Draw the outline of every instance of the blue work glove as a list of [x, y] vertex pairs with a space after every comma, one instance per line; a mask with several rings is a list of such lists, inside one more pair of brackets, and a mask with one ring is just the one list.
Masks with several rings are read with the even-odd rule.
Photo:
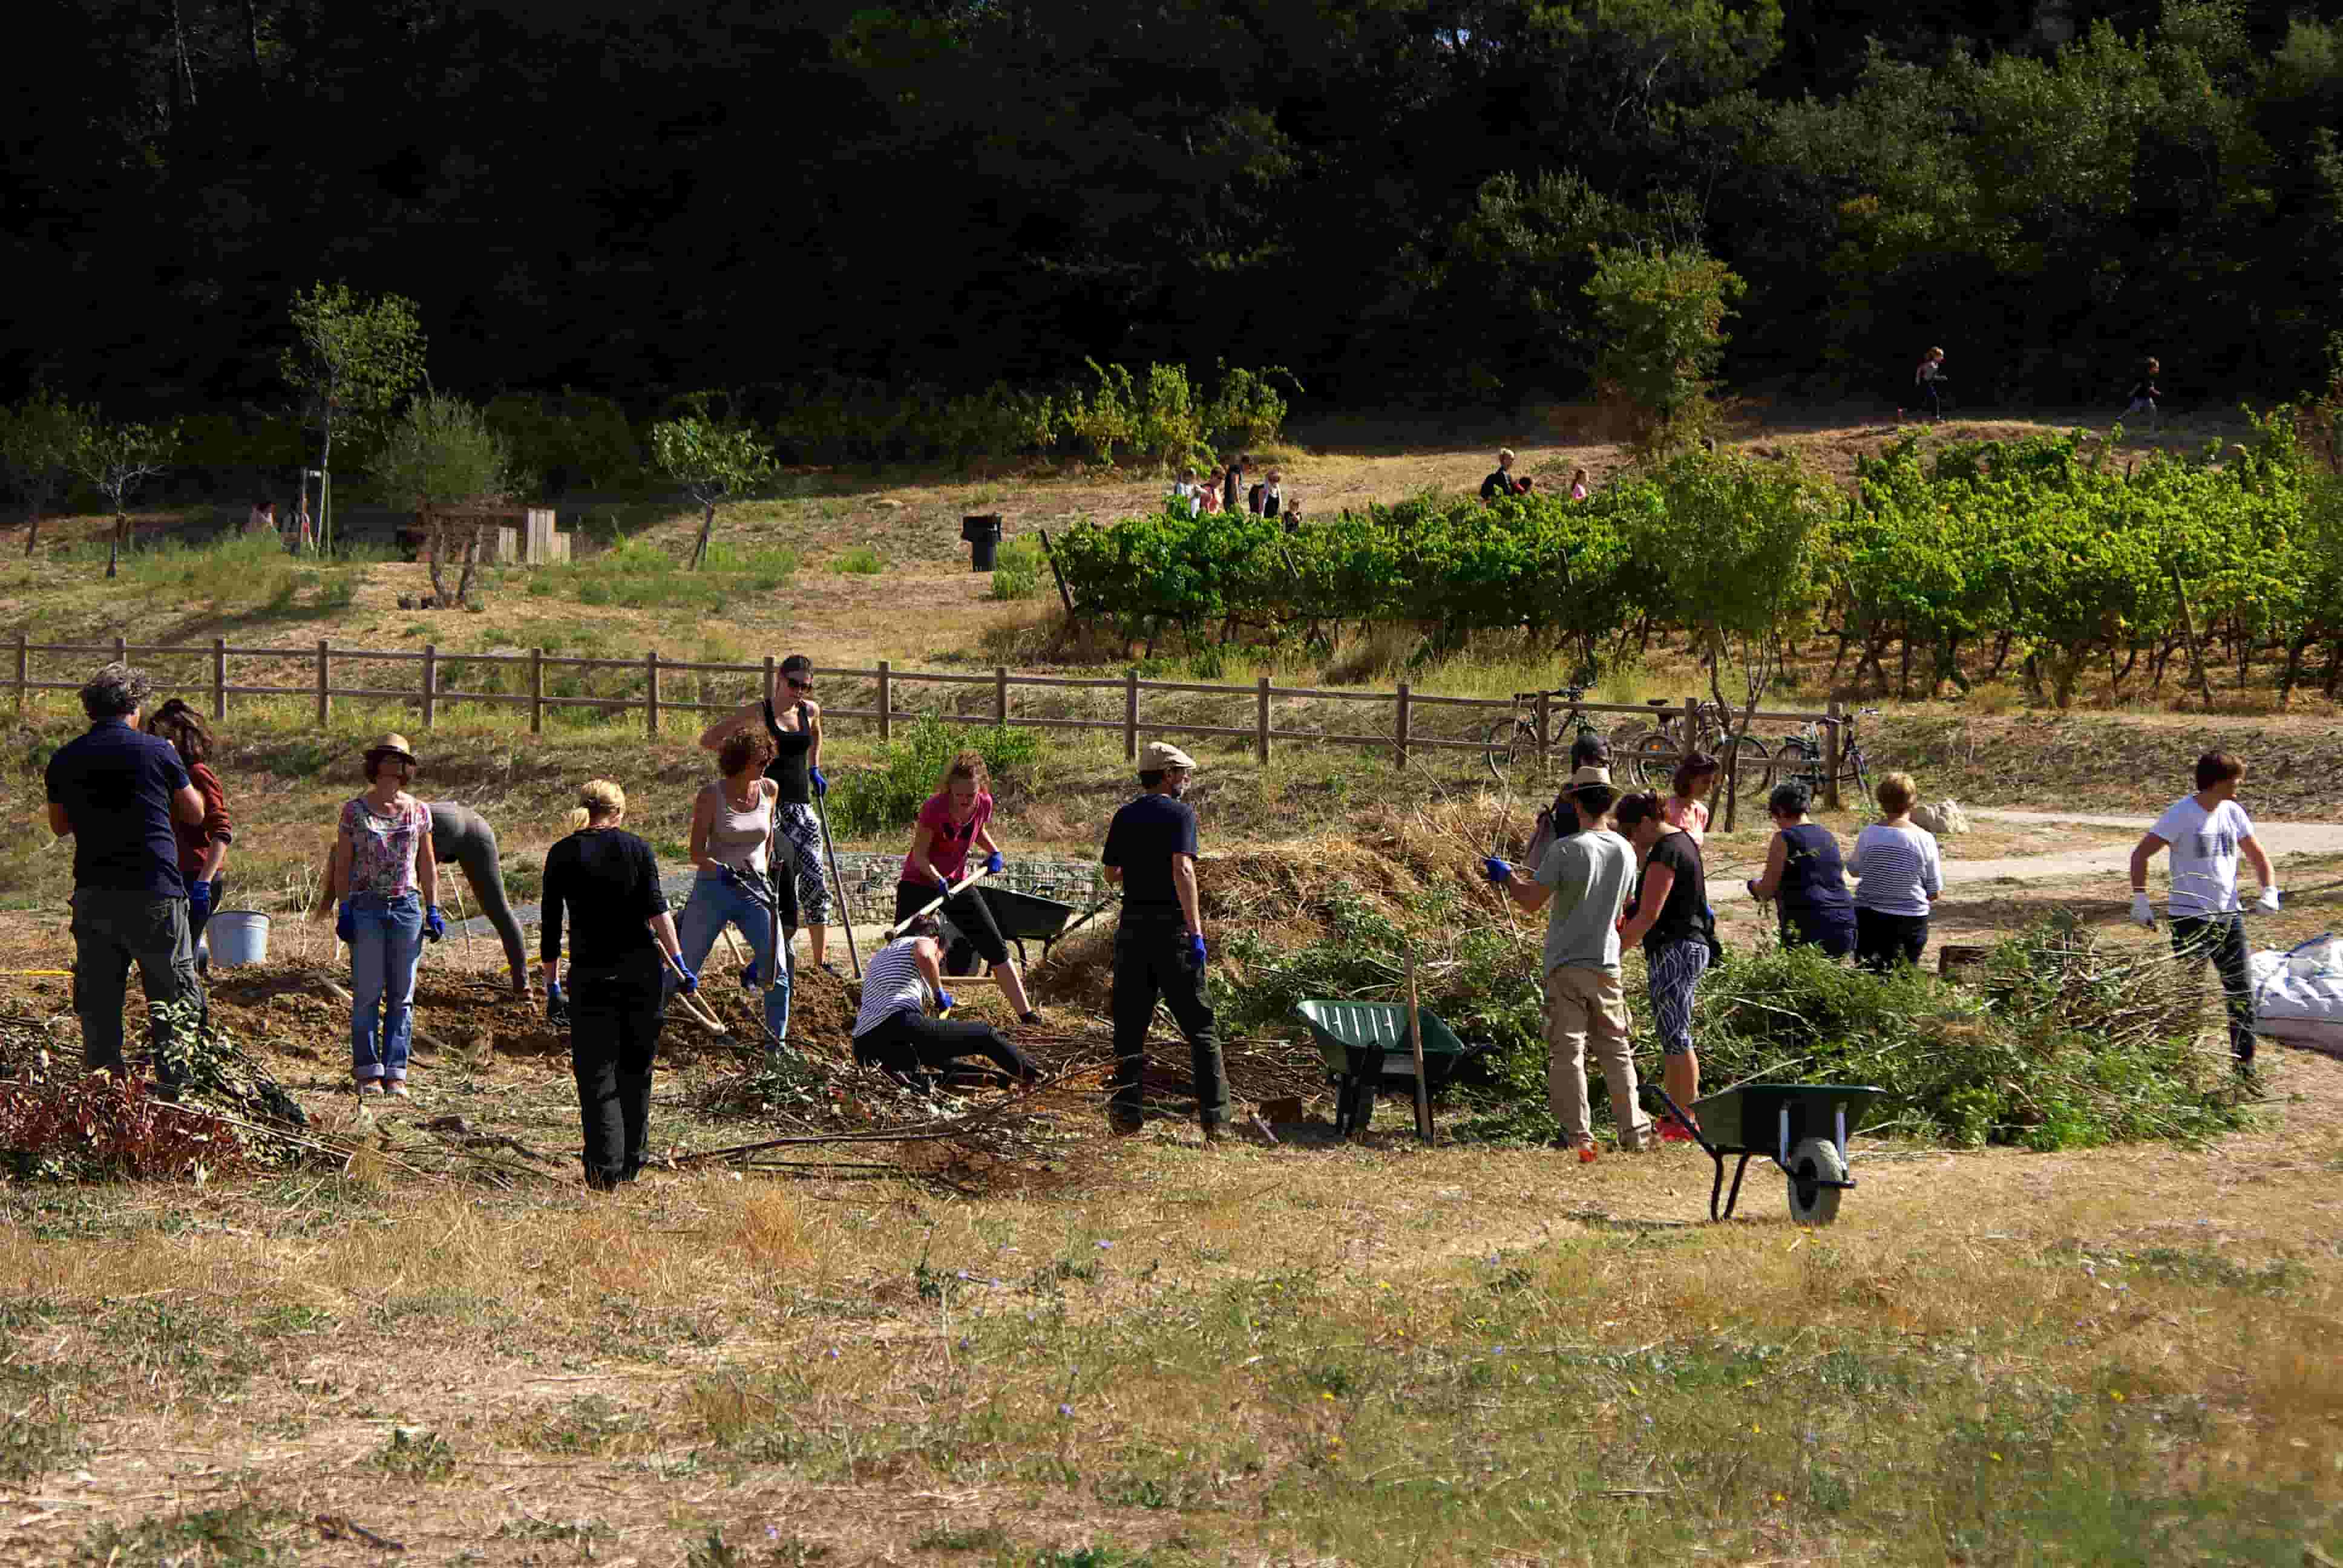
[[740, 879], [734, 868], [719, 861], [716, 866], [716, 879], [723, 885], [737, 885]]
[[343, 943], [355, 945], [355, 919], [349, 901], [346, 899], [338, 903], [335, 928], [337, 936]]
[[938, 1009], [940, 1012], [948, 1011], [956, 1006], [956, 999], [947, 990], [939, 990], [938, 994]]
[[830, 787], [825, 776], [817, 766], [809, 769], [810, 781], [813, 794], [817, 797], [826, 797]]
[[1208, 950], [1204, 937], [1201, 932], [1191, 932], [1188, 937], [1187, 952], [1191, 966], [1202, 970], [1207, 961]]
[[939, 895], [947, 899], [951, 896], [952, 885], [950, 879], [939, 874], [934, 884]]
[[197, 879], [187, 883], [187, 894], [190, 918], [198, 922], [207, 917], [212, 904], [213, 891], [212, 884], [208, 881]]
[[440, 908], [436, 903], [427, 907], [424, 922], [425, 933], [428, 940], [435, 942], [443, 940], [446, 934], [446, 922]]
[[1492, 884], [1503, 885], [1510, 882], [1513, 875], [1513, 868], [1503, 859], [1493, 857], [1484, 859], [1484, 874]]
[[745, 989], [755, 989], [759, 984], [759, 968], [757, 960], [753, 957], [741, 972], [740, 982]]
[[699, 982], [698, 975], [679, 960], [673, 964], [679, 977], [679, 990], [685, 994], [696, 994]]
[[1001, 873], [1003, 868], [1003, 858], [998, 850], [990, 852], [986, 865], [987, 874], [997, 875]]
[[569, 1010], [568, 994], [558, 980], [548, 985], [546, 1015], [548, 1022], [558, 1025], [565, 1025], [568, 1022]]

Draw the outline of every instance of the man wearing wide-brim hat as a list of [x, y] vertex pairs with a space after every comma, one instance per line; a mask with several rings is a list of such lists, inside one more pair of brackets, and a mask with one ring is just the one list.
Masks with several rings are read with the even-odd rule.
[[1225, 1136], [1231, 1114], [1231, 1096], [1212, 1010], [1204, 997], [1207, 952], [1197, 890], [1198, 824], [1194, 809], [1182, 799], [1195, 767], [1192, 758], [1173, 745], [1155, 741], [1141, 752], [1139, 779], [1144, 792], [1118, 810], [1110, 825], [1101, 858], [1106, 880], [1122, 888], [1122, 906], [1115, 943], [1111, 1006], [1117, 1060], [1109, 1120], [1117, 1132], [1135, 1132], [1142, 1123], [1146, 1035], [1160, 997], [1190, 1043], [1199, 1118], [1208, 1142]]
[[1550, 1106], [1560, 1130], [1557, 1142], [1575, 1149], [1583, 1162], [1595, 1160], [1584, 1060], [1590, 1040], [1604, 1071], [1621, 1148], [1634, 1152], [1648, 1146], [1649, 1123], [1638, 1104], [1638, 1081], [1620, 971], [1619, 919], [1635, 881], [1635, 853], [1628, 841], [1604, 825], [1616, 795], [1608, 769], [1584, 765], [1574, 771], [1564, 792], [1577, 816], [1578, 830], [1548, 847], [1532, 879], [1518, 879], [1506, 862], [1492, 857], [1483, 863], [1488, 878], [1520, 907], [1534, 911], [1552, 904], [1542, 960], [1545, 979]]

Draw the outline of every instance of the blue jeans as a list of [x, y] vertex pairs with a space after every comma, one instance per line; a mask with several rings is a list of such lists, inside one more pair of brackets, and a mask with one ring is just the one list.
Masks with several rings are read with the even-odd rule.
[[419, 896], [412, 892], [394, 897], [362, 892], [349, 899], [355, 939], [351, 944], [354, 996], [351, 1028], [353, 1073], [359, 1081], [385, 1079], [398, 1081], [407, 1077], [412, 1033], [412, 1005], [422, 944], [423, 914]]
[[[704, 877], [695, 881], [686, 905], [677, 920], [678, 934], [685, 965], [699, 974], [726, 924], [736, 926], [754, 953], [760, 980], [779, 975], [780, 981], [764, 992], [765, 1020], [775, 1041], [787, 1042], [794, 961], [785, 939], [782, 944], [785, 959], [777, 970], [772, 947], [771, 914], [738, 885]], [[671, 970], [665, 977], [666, 993], [672, 995], [677, 982]]]

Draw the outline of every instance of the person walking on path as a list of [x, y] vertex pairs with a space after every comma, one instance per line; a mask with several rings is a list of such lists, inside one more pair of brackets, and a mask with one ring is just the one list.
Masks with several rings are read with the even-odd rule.
[[1199, 1120], [1207, 1143], [1226, 1137], [1231, 1116], [1231, 1095], [1213, 1011], [1204, 995], [1208, 953], [1194, 870], [1199, 841], [1196, 812], [1183, 799], [1196, 764], [1177, 746], [1154, 741], [1141, 752], [1139, 779], [1143, 793], [1119, 809], [1110, 823], [1101, 859], [1107, 882], [1122, 889], [1122, 905], [1115, 939], [1110, 1009], [1117, 1056], [1109, 1121], [1117, 1133], [1135, 1133], [1142, 1123], [1146, 1036], [1160, 996], [1189, 1043]]
[[71, 928], [75, 953], [71, 995], [82, 1029], [85, 1066], [120, 1078], [125, 1072], [123, 1013], [129, 967], [137, 965], [147, 1000], [149, 1037], [156, 1077], [167, 1088], [180, 1081], [176, 1050], [205, 1000], [195, 966], [176, 828], [202, 823], [206, 803], [172, 744], [136, 727], [152, 686], [145, 673], [117, 661], [102, 667], [78, 692], [90, 729], [53, 754], [45, 769], [47, 823], [55, 836], [75, 839]]
[[498, 932], [506, 953], [512, 989], [516, 995], [526, 999], [531, 992], [526, 941], [518, 920], [511, 908], [503, 881], [498, 844], [493, 828], [479, 812], [456, 802], [436, 801], [428, 804], [434, 859], [441, 866], [457, 865], [462, 869], [480, 913]]
[[1030, 1059], [988, 1023], [929, 1017], [930, 1005], [945, 1013], [956, 1003], [943, 985], [939, 923], [930, 916], [915, 920], [904, 934], [874, 952], [864, 971], [862, 998], [852, 1032], [855, 1060], [906, 1081], [950, 1070], [967, 1057], [980, 1055], [991, 1060], [1017, 1083], [1031, 1085], [1041, 1076]]
[[2160, 373], [2160, 365], [2157, 359], [2150, 357], [2146, 360], [2143, 373], [2131, 388], [2126, 412], [2127, 416], [2143, 411], [2149, 413], [2152, 434], [2158, 428], [2160, 415], [2159, 407], [2160, 390], [2156, 385], [2156, 378]]
[[1846, 864], [1857, 879], [1855, 903], [1856, 963], [1882, 974], [1900, 964], [1918, 965], [1926, 945], [1931, 904], [1943, 890], [1940, 849], [1934, 834], [1913, 824], [1910, 814], [1918, 794], [1909, 773], [1893, 772], [1882, 777], [1874, 791], [1884, 818], [1862, 829]]
[[1501, 497], [1520, 495], [1525, 487], [1512, 477], [1511, 471], [1515, 460], [1515, 452], [1506, 447], [1496, 454], [1497, 467], [1485, 477], [1480, 487], [1480, 498], [1486, 503]]
[[146, 731], [171, 743], [205, 804], [201, 820], [193, 824], [173, 820], [179, 871], [186, 891], [190, 942], [198, 945], [198, 971], [204, 968], [201, 937], [211, 914], [220, 907], [221, 876], [234, 834], [222, 785], [207, 760], [215, 741], [200, 713], [182, 699], [173, 698], [163, 704], [146, 721]]
[[1856, 918], [1837, 840], [1830, 831], [1808, 819], [1812, 790], [1803, 780], [1790, 780], [1775, 786], [1768, 798], [1768, 814], [1775, 828], [1761, 876], [1745, 883], [1750, 896], [1756, 900], [1775, 900], [1781, 946], [1815, 945], [1835, 960], [1856, 950]]
[[2149, 930], [2156, 921], [2147, 889], [2148, 865], [2157, 854], [2169, 848], [2171, 890], [2167, 905], [2174, 953], [2193, 969], [2210, 958], [2219, 975], [2225, 995], [2232, 1053], [2238, 1073], [2251, 1075], [2256, 1051], [2256, 1020], [2238, 887], [2239, 859], [2251, 864], [2260, 887], [2257, 908], [2267, 914], [2280, 910], [2280, 894], [2268, 854], [2256, 838], [2251, 819], [2236, 799], [2246, 766], [2230, 753], [2217, 749], [2199, 756], [2195, 769], [2196, 792], [2173, 803], [2135, 846], [2130, 858], [2131, 919]]
[[[676, 963], [680, 990], [696, 991], [698, 978], [681, 960], [679, 939], [662, 890], [655, 856], [645, 840], [622, 829], [626, 803], [623, 789], [608, 779], [587, 782], [569, 818], [571, 832], [548, 849], [543, 870], [540, 954], [550, 1020], [568, 1023], [573, 1074], [578, 1095], [586, 1183], [603, 1192], [637, 1178], [644, 1164], [654, 1060], [664, 1017], [668, 962]], [[571, 960], [567, 990], [559, 982], [565, 910], [571, 924]]]
[[407, 1096], [413, 1026], [412, 1009], [422, 941], [445, 936], [428, 809], [406, 790], [418, 765], [406, 737], [389, 732], [363, 753], [367, 789], [343, 805], [331, 868], [331, 884], [341, 892], [336, 932], [351, 950], [353, 996], [351, 1030], [353, 1073], [360, 1097]]
[[769, 699], [762, 698], [709, 728], [699, 739], [702, 749], [719, 752], [729, 737], [760, 722], [774, 751], [764, 776], [778, 786], [776, 852], [786, 850], [795, 884], [794, 893], [806, 925], [809, 957], [817, 966], [828, 969], [827, 950], [832, 900], [825, 871], [822, 828], [815, 799], [826, 796], [829, 785], [820, 768], [822, 746], [821, 708], [815, 699], [811, 659], [801, 654], [784, 658], [779, 672], [789, 699], [779, 712]]
[[789, 940], [799, 919], [793, 885], [788, 877], [775, 875], [771, 856], [779, 786], [764, 775], [772, 743], [760, 729], [739, 729], [722, 742], [717, 755], [722, 777], [701, 789], [695, 799], [688, 848], [698, 874], [678, 923], [686, 970], [699, 973], [726, 925], [737, 928], [752, 950], [753, 961], [742, 982], [757, 986], [762, 977], [778, 977], [764, 989], [763, 1010], [769, 1057], [787, 1043], [794, 972]]
[[937, 793], [923, 804], [917, 817], [913, 844], [903, 863], [896, 890], [894, 920], [901, 922], [940, 896], [950, 895], [940, 912], [986, 964], [1015, 1017], [1029, 1027], [1042, 1021], [1029, 1002], [1023, 981], [980, 887], [951, 895], [951, 887], [965, 879], [971, 849], [983, 849], [988, 874], [999, 874], [1003, 863], [1001, 849], [988, 829], [994, 804], [982, 756], [970, 750], [958, 753], [948, 765]]
[[1935, 421], [1941, 422], [1942, 415], [1941, 387], [1946, 384], [1942, 370], [1946, 356], [1943, 348], [1931, 347], [1915, 369], [1914, 381], [1920, 394], [1920, 399]]
[[[1622, 947], [1641, 941], [1646, 961], [1648, 995], [1663, 1057], [1664, 1086], [1668, 1095], [1688, 1116], [1700, 1091], [1699, 1061], [1694, 1049], [1691, 1024], [1695, 988], [1717, 952], [1714, 915], [1707, 903], [1702, 846], [1693, 830], [1667, 820], [1664, 801], [1653, 791], [1627, 795], [1617, 805], [1618, 831], [1632, 843], [1643, 861], [1639, 892], [1619, 934]], [[1693, 1131], [1670, 1117], [1658, 1127], [1662, 1141], [1690, 1141]]]
[[1638, 1082], [1620, 975], [1620, 920], [1634, 875], [1634, 852], [1625, 840], [1604, 826], [1615, 795], [1607, 769], [1582, 766], [1572, 774], [1567, 793], [1578, 819], [1575, 831], [1553, 844], [1529, 880], [1518, 878], [1511, 865], [1494, 857], [1483, 861], [1487, 877], [1526, 911], [1551, 907], [1542, 960], [1545, 976], [1550, 1108], [1560, 1129], [1559, 1142], [1575, 1148], [1582, 1163], [1597, 1159], [1589, 1111], [1585, 1062], [1590, 1039], [1605, 1077], [1622, 1150], [1633, 1152], [1645, 1148], [1651, 1125], [1638, 1104]]

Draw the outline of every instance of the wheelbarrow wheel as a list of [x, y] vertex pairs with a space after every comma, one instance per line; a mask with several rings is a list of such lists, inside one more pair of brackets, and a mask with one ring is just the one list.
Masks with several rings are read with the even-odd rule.
[[1788, 1201], [1793, 1221], [1803, 1226], [1827, 1226], [1835, 1221], [1843, 1189], [1818, 1183], [1845, 1181], [1847, 1169], [1835, 1145], [1826, 1139], [1808, 1138], [1794, 1147], [1789, 1162]]

